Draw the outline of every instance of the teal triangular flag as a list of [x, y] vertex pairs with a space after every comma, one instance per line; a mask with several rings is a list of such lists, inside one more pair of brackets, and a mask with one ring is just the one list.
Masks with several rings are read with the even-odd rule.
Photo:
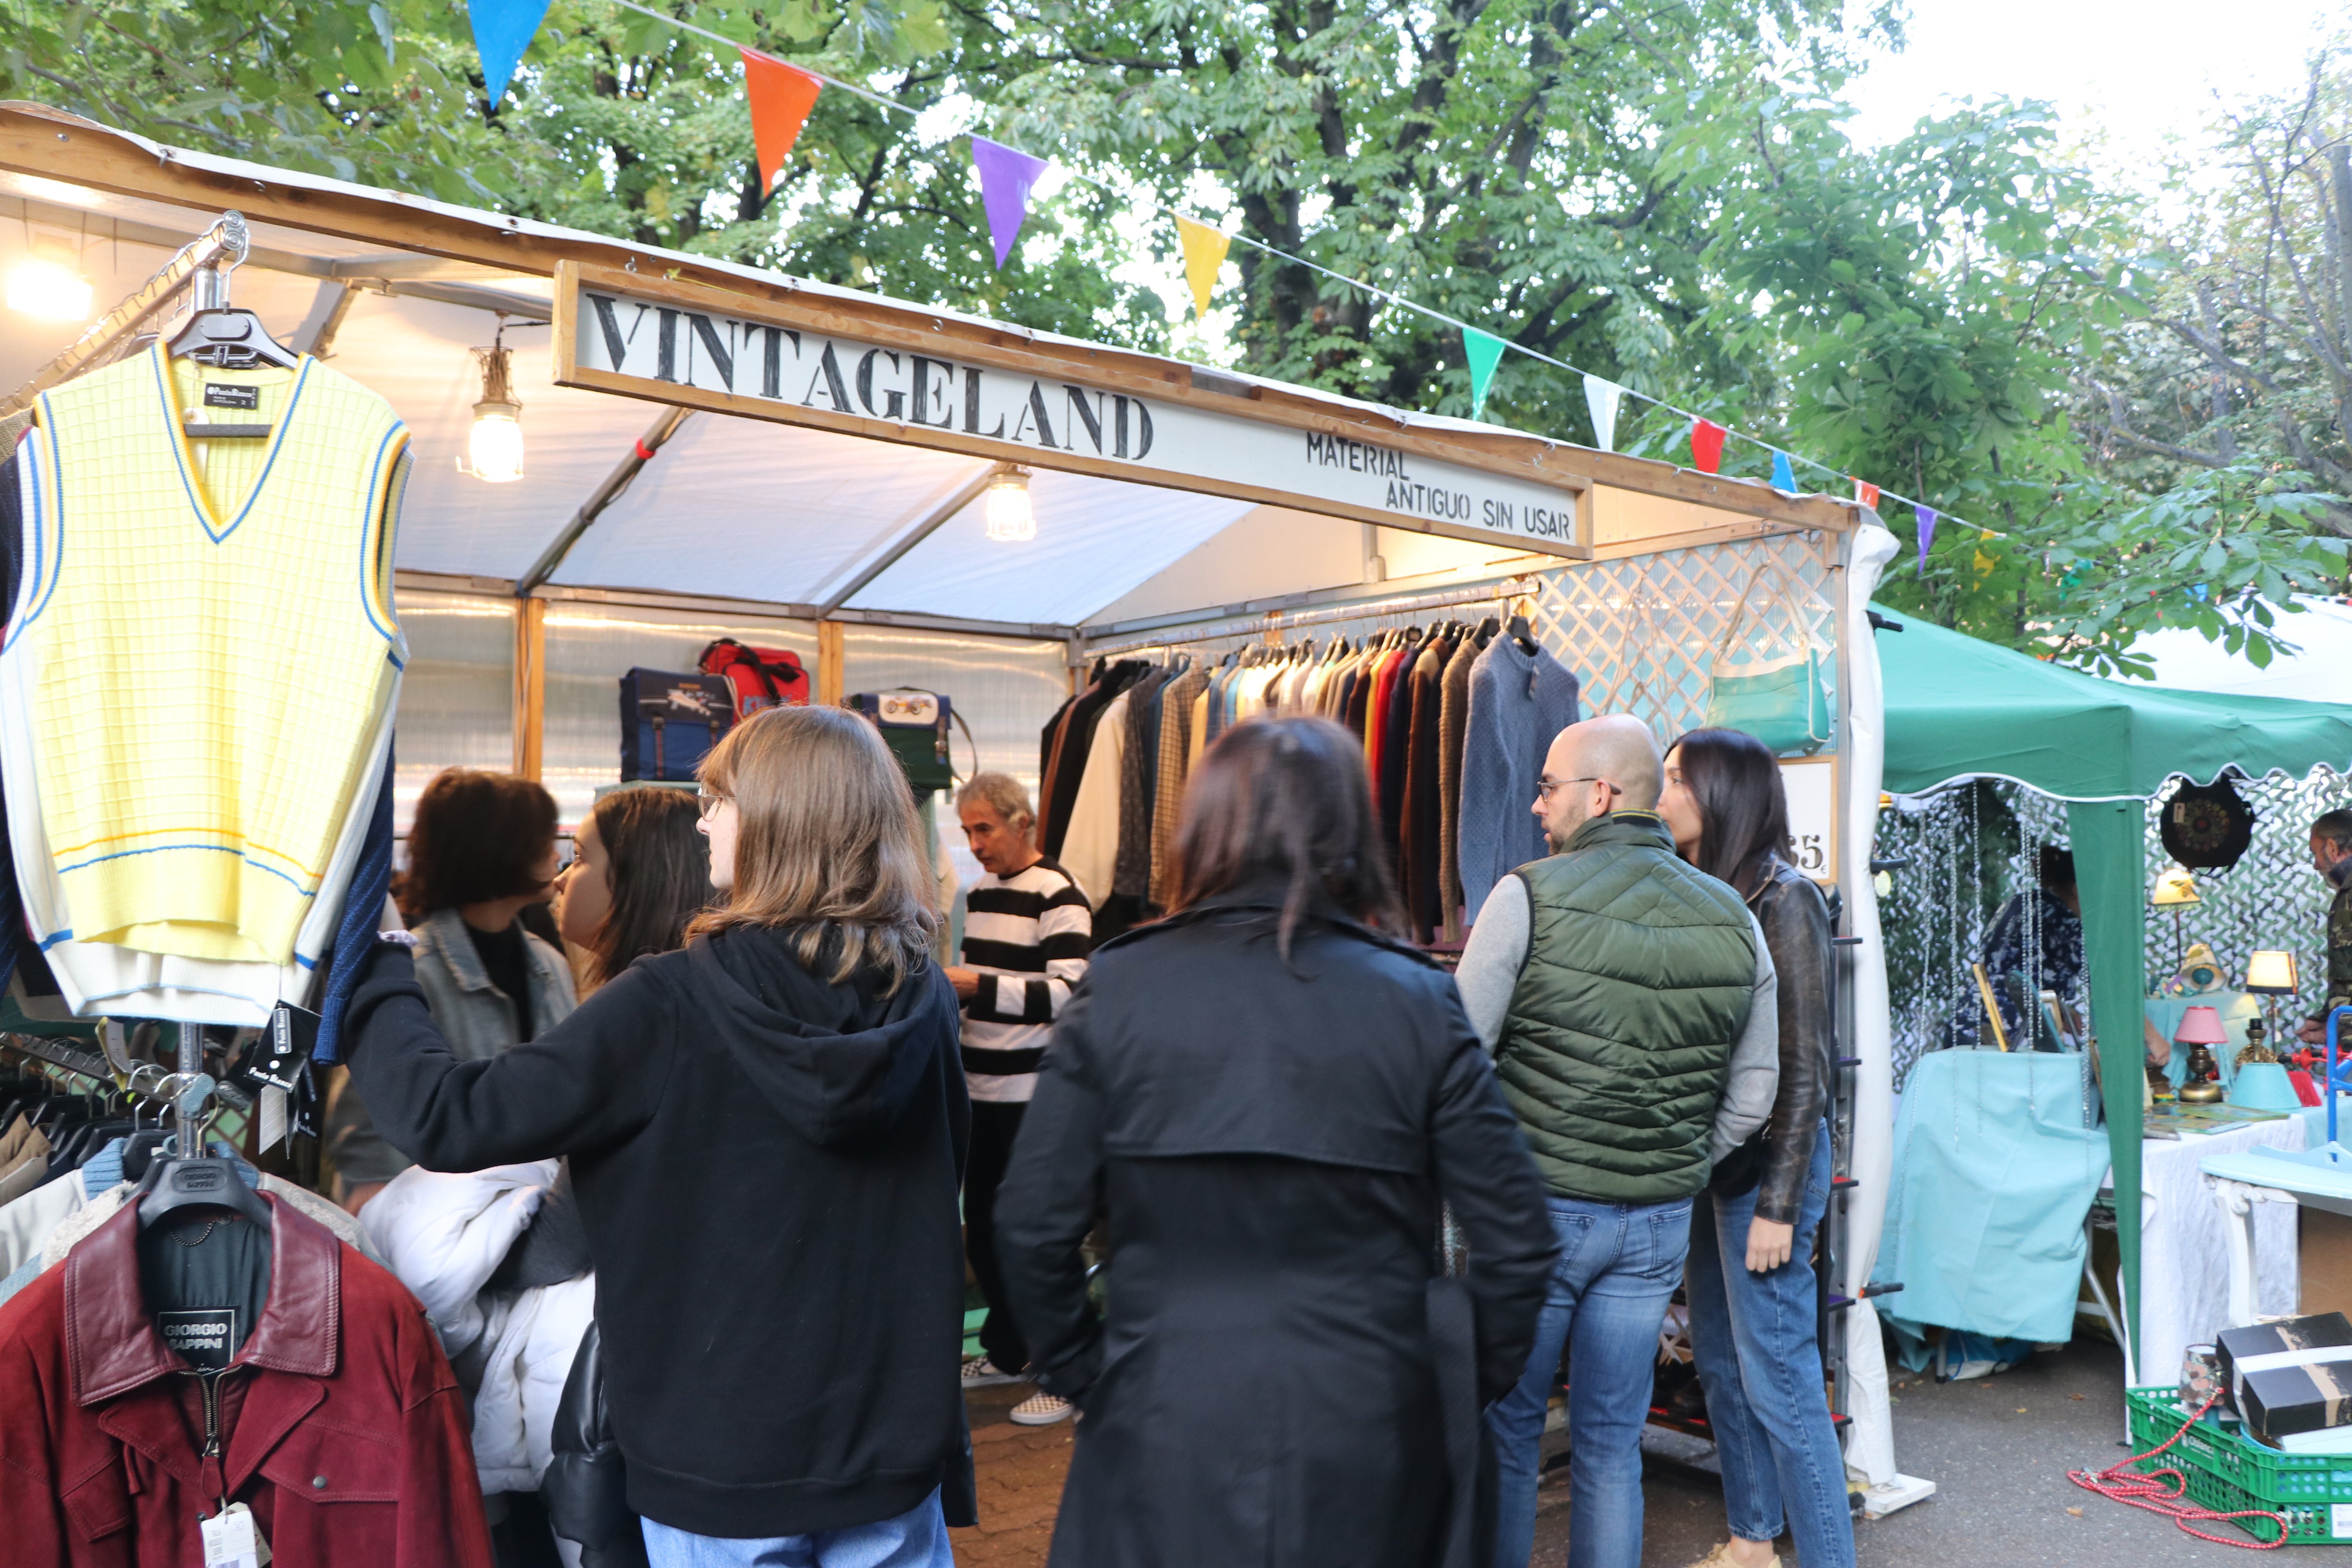
[[502, 98], [521, 58], [549, 9], [549, 0], [469, 0], [469, 16], [483, 72], [488, 100], [495, 106]]
[[1797, 489], [1791, 461], [1785, 452], [1774, 450], [1770, 484], [1773, 488], [1781, 491], [1794, 493]]
[[1474, 420], [1483, 417], [1483, 408], [1495, 372], [1507, 345], [1501, 338], [1477, 329], [1466, 326], [1463, 329], [1465, 348], [1470, 370]]

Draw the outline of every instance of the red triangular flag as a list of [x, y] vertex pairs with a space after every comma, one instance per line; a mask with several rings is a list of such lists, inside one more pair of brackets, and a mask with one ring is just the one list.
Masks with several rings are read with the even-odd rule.
[[745, 86], [750, 106], [763, 192], [772, 188], [785, 165], [799, 132], [817, 100], [822, 85], [821, 79], [772, 57], [748, 48], [741, 50], [745, 69]]
[[1690, 435], [1694, 466], [1702, 472], [1717, 473], [1727, 432], [1727, 427], [1704, 418], [1695, 419]]

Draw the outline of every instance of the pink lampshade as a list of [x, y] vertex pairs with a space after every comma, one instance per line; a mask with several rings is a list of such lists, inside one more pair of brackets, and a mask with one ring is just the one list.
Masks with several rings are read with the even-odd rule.
[[2210, 1005], [2193, 1005], [2186, 1008], [2173, 1037], [2175, 1043], [2188, 1045], [2227, 1045], [2230, 1039], [2216, 1007]]

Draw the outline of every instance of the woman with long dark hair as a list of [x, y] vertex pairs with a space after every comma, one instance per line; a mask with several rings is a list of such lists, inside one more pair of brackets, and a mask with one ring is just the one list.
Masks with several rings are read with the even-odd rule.
[[969, 1125], [953, 990], [930, 955], [940, 922], [932, 866], [905, 777], [871, 723], [842, 709], [767, 710], [733, 729], [700, 767], [711, 879], [725, 900], [692, 921], [685, 949], [633, 963], [547, 1035], [486, 1061], [455, 1060], [425, 1010], [404, 948], [381, 949], [351, 1004], [352, 1069], [386, 1137], [429, 1169], [458, 1171], [569, 1155], [583, 1229], [598, 1270], [595, 1301], [607, 1410], [653, 1568], [711, 1568], [798, 1561], [889, 1563], [893, 1568], [952, 1568], [946, 1525], [976, 1521], [960, 1376], [963, 1274], [957, 1195]]
[[593, 991], [640, 958], [681, 948], [689, 924], [712, 902], [709, 855], [694, 798], [672, 788], [643, 785], [613, 791], [600, 798], [576, 834], [577, 857], [561, 879], [560, 925], [566, 942], [587, 954], [584, 991]]
[[[1511, 1385], [1524, 1368], [1555, 1247], [1540, 1181], [1448, 975], [1404, 942], [1359, 742], [1328, 720], [1294, 717], [1242, 724], [1210, 747], [1189, 782], [1176, 845], [1180, 888], [1172, 915], [1097, 949], [1087, 986], [1063, 1009], [997, 1205], [999, 1258], [1042, 1384], [1084, 1412], [1052, 1546], [1058, 1568], [1237, 1563], [1423, 1566], [1437, 1560], [1458, 1489], [1450, 1483], [1440, 1375], [1454, 1361], [1433, 1348], [1431, 1300], [1444, 1200], [1467, 1242], [1475, 1347], [1464, 1329], [1454, 1404], [1473, 1433], [1476, 1408]], [[1100, 1209], [1108, 1218], [1108, 1306], [1094, 1310], [1080, 1247]]]
[[1853, 1568], [1854, 1552], [1843, 1458], [1827, 1406], [1816, 1322], [1813, 1242], [1831, 1193], [1832, 1154], [1826, 1119], [1835, 1068], [1833, 1025], [1830, 1011], [1832, 910], [1821, 889], [1787, 861], [1787, 804], [1778, 761], [1761, 742], [1741, 731], [1705, 728], [1685, 734], [1668, 752], [1660, 810], [1684, 859], [1736, 889], [1754, 910], [1777, 973], [1780, 1068], [1775, 1104], [1766, 1126], [1716, 1165], [1710, 1200], [1694, 1206], [1685, 1282], [1694, 1352], [1721, 1467], [1731, 1539], [1706, 1559], [1703, 1568], [1769, 1568], [1785, 1522], [1804, 1568]]

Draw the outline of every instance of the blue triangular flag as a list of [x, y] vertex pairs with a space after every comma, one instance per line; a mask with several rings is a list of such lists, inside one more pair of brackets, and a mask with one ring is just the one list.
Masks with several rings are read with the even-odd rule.
[[549, 0], [469, 0], [469, 16], [483, 70], [488, 100], [494, 105], [501, 100], [522, 57], [549, 9]]
[[1794, 493], [1797, 489], [1791, 461], [1785, 452], [1774, 450], [1770, 483], [1773, 489], [1785, 492]]

